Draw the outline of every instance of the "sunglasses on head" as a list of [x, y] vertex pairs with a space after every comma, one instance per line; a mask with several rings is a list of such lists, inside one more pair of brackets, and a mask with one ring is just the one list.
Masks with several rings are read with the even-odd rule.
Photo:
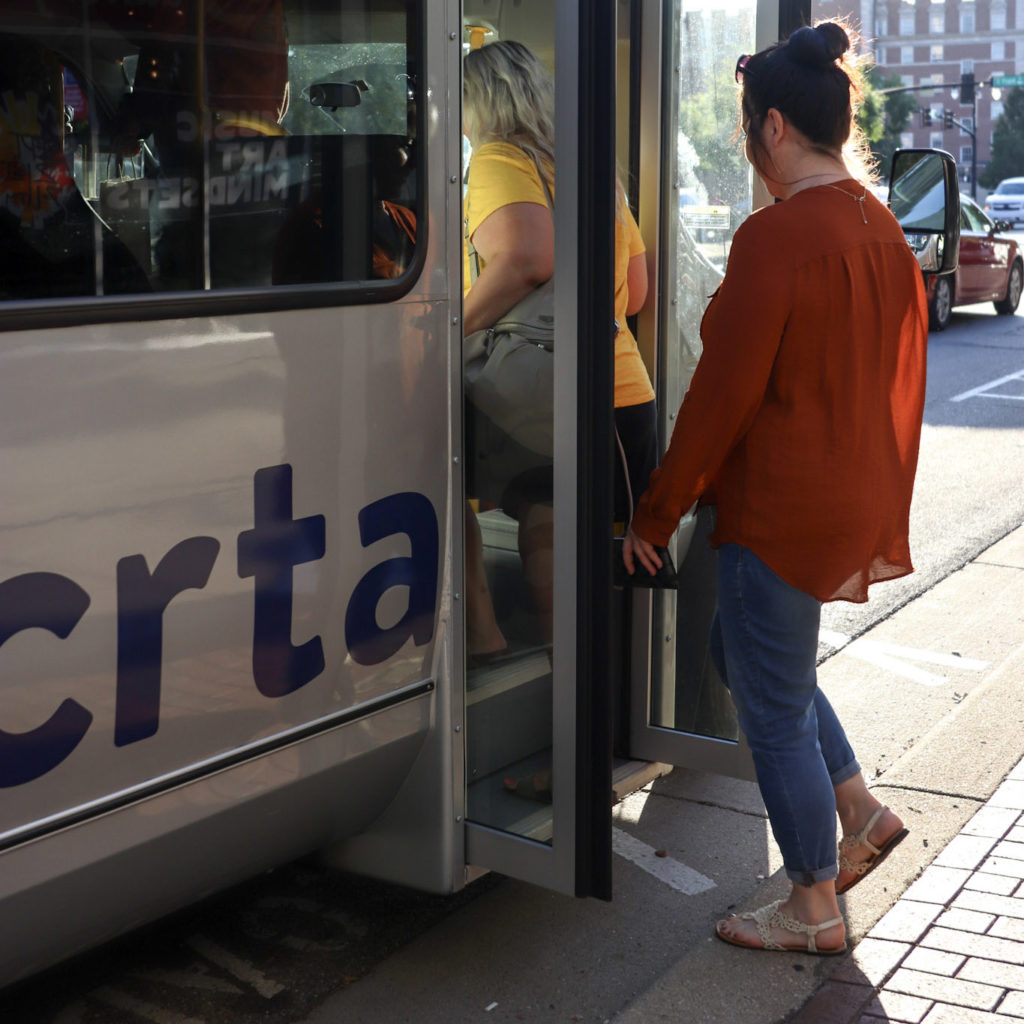
[[740, 76], [747, 73], [747, 67], [752, 55], [748, 54], [741, 54], [736, 63], [734, 75], [736, 83], [740, 83], [742, 80]]

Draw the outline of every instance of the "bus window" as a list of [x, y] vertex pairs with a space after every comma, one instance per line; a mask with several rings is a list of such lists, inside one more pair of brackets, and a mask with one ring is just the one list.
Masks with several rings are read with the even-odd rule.
[[47, 4], [47, 20], [35, 8], [4, 1], [0, 125], [0, 219], [3, 225], [2, 299], [20, 299], [361, 282], [361, 290], [410, 273], [417, 248], [417, 210], [420, 191], [417, 133], [418, 0], [381, 5], [365, 0], [264, 0], [245, 6], [223, 0], [147, 5], [111, 0], [90, 5], [88, 26], [81, 22], [78, 4]]

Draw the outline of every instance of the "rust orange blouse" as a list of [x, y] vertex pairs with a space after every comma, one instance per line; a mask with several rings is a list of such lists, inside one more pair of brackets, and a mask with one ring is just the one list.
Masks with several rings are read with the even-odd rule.
[[666, 544], [683, 513], [700, 498], [717, 500], [718, 512], [712, 545], [733, 542], [749, 547], [784, 580], [821, 600], [866, 601], [868, 584], [912, 573], [908, 539], [910, 504], [918, 452], [925, 391], [927, 312], [921, 273], [894, 217], [869, 191], [863, 204], [856, 202], [864, 186], [850, 179], [836, 185], [810, 188], [750, 216], [735, 233], [725, 277], [705, 313], [700, 331], [705, 348], [679, 412], [668, 452], [639, 503], [631, 528], [651, 543]]

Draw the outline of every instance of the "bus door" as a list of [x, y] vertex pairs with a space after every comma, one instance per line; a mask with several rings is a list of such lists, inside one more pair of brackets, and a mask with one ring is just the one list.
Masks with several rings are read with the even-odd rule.
[[[735, 68], [739, 55], [758, 51], [807, 19], [810, 13], [772, 0], [741, 0], [727, 4], [694, 0], [633, 4], [640, 51], [630, 53], [630, 133], [618, 132], [620, 162], [629, 161], [642, 234], [648, 241], [650, 275], [657, 284], [657, 299], [641, 312], [636, 335], [656, 385], [661, 437], [665, 447], [701, 352], [700, 324], [706, 305], [723, 277], [733, 233], [747, 216], [770, 199], [746, 162], [738, 130], [739, 115]], [[631, 756], [750, 779], [754, 778], [751, 757], [739, 730], [732, 701], [711, 661], [707, 641], [716, 603], [716, 555], [705, 539], [713, 526], [713, 508], [694, 508], [684, 518], [670, 548], [679, 571], [678, 590], [634, 590], [631, 614], [629, 748]]]
[[[463, 49], [508, 39], [528, 46], [555, 78], [554, 291], [553, 395], [547, 398], [548, 447], [501, 418], [498, 408], [481, 400], [473, 382], [466, 386], [463, 455], [466, 534], [463, 591], [465, 703], [453, 729], [465, 729], [465, 855], [468, 875], [487, 868], [576, 895], [609, 895], [611, 852], [609, 667], [611, 568], [611, 461], [595, 454], [611, 450], [612, 345], [614, 332], [611, 220], [614, 208], [614, 167], [607, 148], [614, 124], [615, 5], [543, 0], [516, 3], [464, 0]], [[482, 154], [471, 166], [465, 201], [467, 232], [475, 232], [481, 191]], [[529, 168], [533, 163], [510, 147], [497, 156]]]
[[[610, 890], [610, 816], [614, 774], [642, 759], [752, 779], [753, 769], [728, 693], [710, 662], [706, 641], [716, 602], [714, 553], [706, 542], [711, 512], [695, 510], [685, 517], [671, 547], [681, 573], [678, 591], [612, 588], [612, 337], [608, 332], [614, 175], [605, 140], [615, 131], [616, 161], [647, 246], [651, 292], [634, 330], [656, 389], [663, 445], [700, 354], [699, 325], [705, 306], [722, 277], [735, 228], [768, 197], [757, 193], [739, 140], [735, 62], [783, 35], [778, 1], [638, 0], [614, 5], [526, 2], [515, 5], [466, 0], [463, 9], [463, 49], [500, 39], [523, 41], [554, 69], [556, 88], [554, 443], [552, 488], [518, 495], [489, 488], [489, 448], [467, 388], [463, 446], [467, 528], [463, 580], [465, 704], [453, 727], [465, 729], [466, 876], [483, 867], [578, 895], [607, 895]], [[548, 531], [547, 561], [531, 562], [534, 528]], [[494, 618], [481, 617], [472, 589], [484, 586]], [[791, 4], [783, 14], [788, 26], [810, 15]]]

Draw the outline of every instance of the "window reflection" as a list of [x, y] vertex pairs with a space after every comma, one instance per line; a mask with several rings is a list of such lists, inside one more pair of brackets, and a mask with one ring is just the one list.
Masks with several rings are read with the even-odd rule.
[[18, 4], [0, 3], [5, 32], [0, 38], [0, 213], [3, 298], [17, 299], [394, 279], [410, 268], [417, 241], [417, 1], [381, 8], [368, 0], [300, 0], [285, 10], [281, 0], [241, 5], [224, 0], [161, 5], [99, 0], [83, 8], [66, 2]]

